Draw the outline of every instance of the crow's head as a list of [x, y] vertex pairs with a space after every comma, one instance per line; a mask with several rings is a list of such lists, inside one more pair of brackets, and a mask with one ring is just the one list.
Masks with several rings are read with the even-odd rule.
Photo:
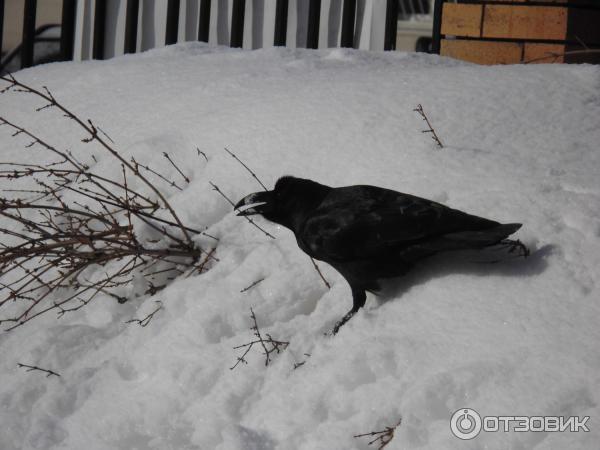
[[259, 214], [271, 221], [282, 225], [293, 230], [300, 220], [313, 208], [319, 204], [330, 188], [310, 180], [288, 176], [284, 176], [277, 181], [273, 190], [253, 193], [246, 196], [235, 205], [235, 209], [250, 205], [250, 207], [239, 211], [237, 215], [244, 216]]

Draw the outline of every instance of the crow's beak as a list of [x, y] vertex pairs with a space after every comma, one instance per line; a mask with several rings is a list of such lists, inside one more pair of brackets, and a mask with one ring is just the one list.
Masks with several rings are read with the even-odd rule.
[[245, 216], [257, 214], [263, 214], [272, 211], [272, 206], [273, 191], [266, 191], [264, 192], [259, 192], [250, 194], [239, 201], [234, 208], [238, 211], [242, 206], [249, 205], [256, 205], [254, 206], [238, 212], [237, 216]]

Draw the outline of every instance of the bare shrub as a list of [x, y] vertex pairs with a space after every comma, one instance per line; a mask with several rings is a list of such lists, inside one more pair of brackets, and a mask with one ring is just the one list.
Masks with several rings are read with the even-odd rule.
[[[107, 134], [90, 120], [85, 121], [60, 104], [46, 87], [41, 90], [26, 85], [9, 76], [0, 78], [8, 84], [0, 93], [13, 91], [32, 95], [44, 102], [36, 111], [54, 109], [78, 125], [84, 134], [80, 141], [87, 144], [94, 142], [120, 164], [121, 172], [112, 176], [96, 173], [67, 150], [61, 150], [26, 128], [0, 116], [0, 126], [9, 129], [13, 137], [26, 138], [29, 152], [34, 152], [33, 160], [46, 160], [49, 155], [54, 161], [47, 163], [0, 162], [0, 178], [23, 184], [26, 188], [6, 190], [0, 200], [0, 215], [4, 218], [0, 230], [4, 243], [0, 245], [0, 324], [9, 324], [8, 331], [50, 311], [56, 311], [60, 317], [67, 312], [80, 309], [102, 293], [115, 298], [121, 303], [128, 300], [122, 293], [125, 287], [135, 280], [143, 280], [146, 289], [140, 295], [157, 293], [178, 275], [202, 272], [208, 268], [210, 260], [216, 260], [213, 248], [207, 251], [199, 247], [191, 238], [204, 232], [184, 225], [170, 203], [149, 176], [156, 175], [179, 189], [178, 185], [155, 170], [132, 159], [126, 160]], [[190, 182], [170, 156], [164, 152], [165, 158], [178, 170], [185, 182]], [[147, 193], [132, 189], [131, 179], [144, 186]], [[141, 236], [135, 231], [140, 227], [150, 230]]]

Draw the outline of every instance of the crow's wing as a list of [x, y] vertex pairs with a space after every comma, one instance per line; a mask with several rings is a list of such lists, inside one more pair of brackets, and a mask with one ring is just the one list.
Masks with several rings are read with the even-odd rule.
[[466, 230], [479, 230], [497, 226], [497, 222], [470, 215], [429, 200], [385, 189], [369, 186], [352, 186], [334, 189], [304, 223], [297, 236], [302, 245], [312, 256], [325, 261], [342, 261], [378, 257], [400, 248], [435, 237], [454, 232]]

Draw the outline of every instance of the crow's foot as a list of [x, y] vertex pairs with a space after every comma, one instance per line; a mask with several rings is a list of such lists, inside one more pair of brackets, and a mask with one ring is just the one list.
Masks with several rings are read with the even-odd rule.
[[500, 244], [509, 251], [507, 252], [513, 254], [518, 257], [522, 257], [526, 258], [530, 255], [530, 251], [528, 247], [519, 240], [505, 239], [500, 242]]
[[336, 335], [341, 327], [351, 319], [356, 313], [356, 311], [351, 310], [339, 321], [336, 324], [333, 329], [331, 333], [332, 335]]

